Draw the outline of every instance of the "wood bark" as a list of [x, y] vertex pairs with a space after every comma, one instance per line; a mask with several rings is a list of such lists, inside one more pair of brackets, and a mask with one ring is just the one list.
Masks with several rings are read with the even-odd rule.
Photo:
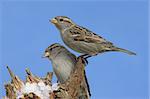
[[[76, 68], [77, 67], [74, 72], [71, 73], [70, 77], [65, 83], [57, 85], [59, 86], [59, 89], [50, 93], [49, 92], [50, 96], [49, 99], [79, 99], [79, 98], [81, 94], [81, 87], [83, 90], [82, 95], [84, 95], [87, 97], [84, 99], [88, 99], [90, 98], [86, 84], [85, 77], [85, 66], [84, 59], [80, 57], [79, 56], [78, 61], [76, 64]], [[6, 96], [2, 98], [5, 99], [16, 99], [16, 92], [17, 90], [21, 90], [22, 85], [28, 82], [29, 83], [37, 83], [42, 80], [46, 85], [52, 86], [52, 78], [53, 74], [52, 72], [48, 72], [46, 76], [43, 78], [41, 78], [37, 76], [33, 75], [29, 69], [26, 69], [26, 75], [27, 73], [26, 80], [27, 81], [23, 81], [11, 71], [9, 67], [7, 65], [7, 68], [12, 79], [10, 83], [5, 84], [6, 94]], [[36, 95], [37, 94], [30, 92], [32, 93], [26, 94], [24, 94], [22, 98], [19, 99], [42, 99]]]

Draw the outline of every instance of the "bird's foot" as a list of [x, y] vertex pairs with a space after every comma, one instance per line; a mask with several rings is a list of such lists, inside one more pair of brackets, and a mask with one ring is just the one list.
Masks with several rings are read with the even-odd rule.
[[80, 56], [77, 58], [81, 58], [83, 63], [87, 65], [88, 63], [88, 61], [86, 57], [90, 56], [88, 54], [84, 54]]
[[82, 55], [78, 56], [82, 58], [83, 58], [89, 55], [90, 54], [84, 54]]
[[88, 64], [88, 60], [87, 59], [93, 56], [96, 56], [98, 54], [96, 53], [91, 55], [87, 54], [84, 54], [79, 57], [82, 57], [83, 58], [86, 64]]

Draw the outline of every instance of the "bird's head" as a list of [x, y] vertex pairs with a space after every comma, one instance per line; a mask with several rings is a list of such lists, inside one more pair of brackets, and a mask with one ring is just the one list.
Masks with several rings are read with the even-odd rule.
[[71, 19], [65, 16], [57, 16], [50, 20], [51, 24], [52, 22], [59, 30], [63, 30], [70, 27], [71, 26], [75, 24]]
[[49, 58], [50, 59], [54, 57], [61, 51], [63, 51], [64, 47], [58, 43], [55, 43], [51, 45], [47, 48], [46, 49], [44, 53], [43, 58]]

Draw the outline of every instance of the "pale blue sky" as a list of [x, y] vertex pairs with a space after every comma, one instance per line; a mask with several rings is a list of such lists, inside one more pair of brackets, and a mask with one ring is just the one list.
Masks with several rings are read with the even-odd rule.
[[[64, 45], [60, 37], [59, 31], [55, 27], [55, 26], [49, 23], [49, 19], [59, 15], [63, 15], [67, 16], [71, 18], [78, 24], [88, 28], [94, 32], [104, 37], [108, 40], [112, 42], [119, 47], [128, 49], [137, 53], [137, 56], [130, 56], [123, 53], [111, 52], [99, 55], [95, 57], [89, 59], [89, 63], [87, 67], [86, 66], [86, 71], [92, 95], [92, 99], [148, 99], [148, 3], [145, 1], [135, 1], [129, 1], [86, 1], [79, 2], [60, 1], [62, 2], [54, 1], [31, 1], [33, 2], [25, 1], [6, 1], [2, 3], [1, 24], [1, 52], [1, 71], [2, 75], [1, 86], [2, 95], [5, 95], [5, 91], [3, 86], [4, 82], [8, 82], [10, 79], [9, 75], [6, 69], [5, 65], [9, 65], [12, 70], [22, 79], [25, 79], [25, 68], [30, 68], [33, 73], [39, 76], [43, 77], [48, 71], [52, 71], [51, 64], [47, 59], [42, 59], [41, 57], [46, 47], [55, 42], [60, 43]], [[69, 49], [73, 54], [80, 55], [75, 52]]]

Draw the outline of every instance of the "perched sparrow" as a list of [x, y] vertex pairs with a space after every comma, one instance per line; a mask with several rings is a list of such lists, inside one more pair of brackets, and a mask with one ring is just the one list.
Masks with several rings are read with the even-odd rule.
[[78, 52], [83, 54], [83, 56], [93, 56], [99, 54], [97, 53], [101, 53], [111, 51], [115, 51], [124, 52], [130, 55], [135, 55], [135, 53], [127, 50], [125, 49], [119, 48], [113, 45], [114, 44], [110, 42], [100, 36], [99, 36], [91, 31], [83, 27], [76, 24], [69, 18], [65, 16], [58, 16], [49, 21], [51, 21], [56, 27], [57, 27], [61, 34], [61, 36], [65, 44], [72, 49]]
[[[77, 61], [77, 57], [66, 49], [65, 47], [57, 43], [55, 43], [51, 45], [47, 48], [46, 47], [45, 53], [43, 57], [46, 57], [47, 58], [52, 62], [53, 70], [57, 77], [59, 82], [62, 83], [63, 83], [69, 78], [71, 74], [75, 69], [75, 68]], [[86, 77], [85, 70], [84, 73], [84, 77], [86, 82], [85, 83], [87, 83], [83, 85], [87, 87], [87, 91], [89, 96], [92, 94], [90, 94], [89, 85]], [[81, 95], [83, 91], [84, 93], [85, 88], [84, 91], [81, 86]], [[80, 99], [84, 99], [86, 98], [82, 98]], [[84, 96], [85, 95], [81, 96], [84, 97]], [[83, 83], [85, 82], [81, 82]]]
[[45, 52], [44, 57], [46, 57], [52, 62], [53, 70], [57, 77], [59, 82], [62, 83], [64, 83], [69, 77], [71, 73], [75, 68], [76, 60], [76, 56], [71, 53], [64, 47], [57, 43], [55, 43], [51, 45], [47, 48], [46, 48]]

